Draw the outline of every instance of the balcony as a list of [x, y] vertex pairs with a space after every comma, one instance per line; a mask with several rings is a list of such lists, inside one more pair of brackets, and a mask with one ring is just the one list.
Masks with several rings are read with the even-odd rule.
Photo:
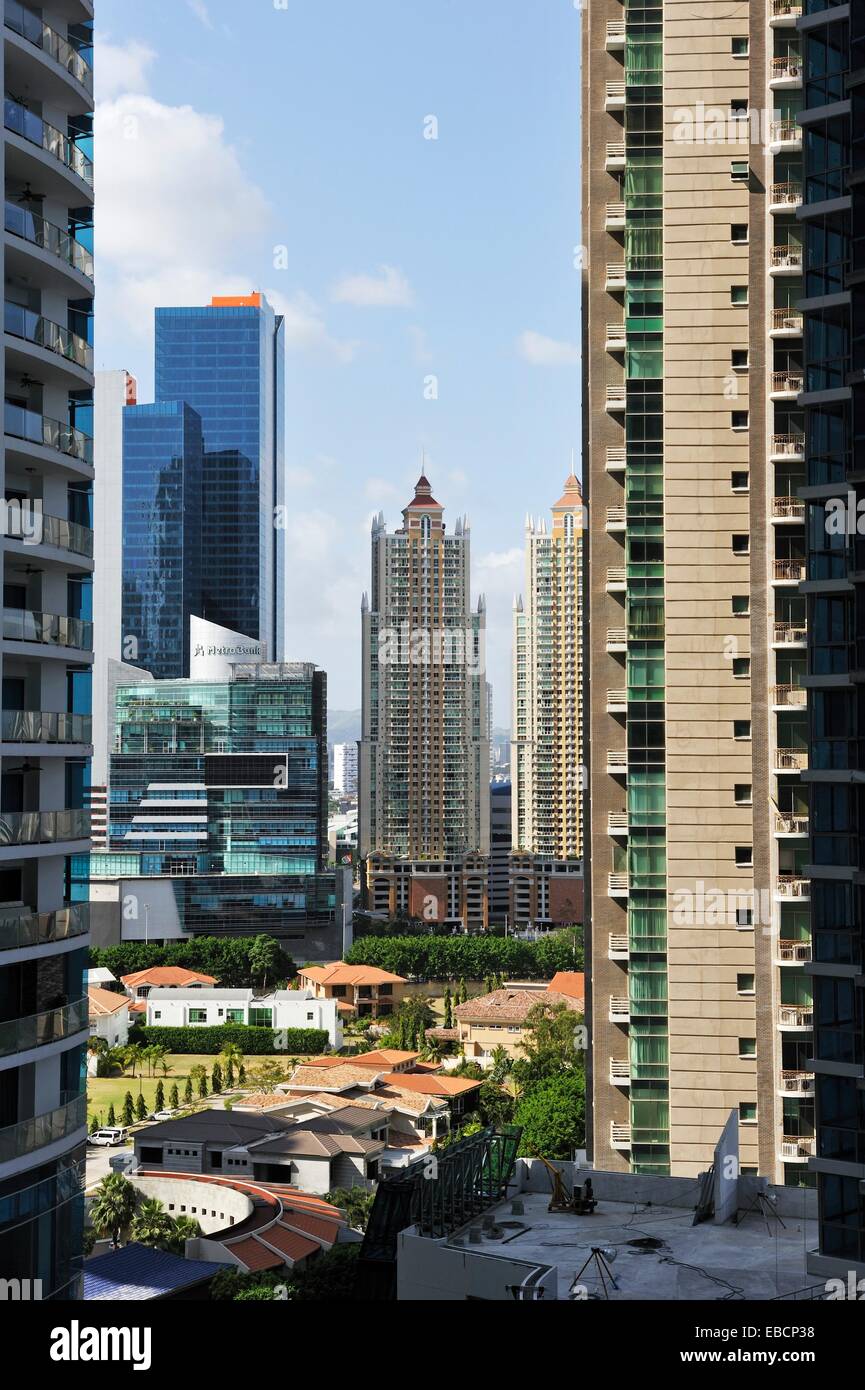
[[770, 326], [770, 336], [775, 339], [802, 337], [804, 321], [803, 314], [792, 308], [773, 308], [771, 313]]
[[63, 712], [23, 711], [2, 711], [2, 743], [42, 744], [73, 744], [86, 746], [92, 744], [92, 717]]
[[611, 836], [627, 836], [629, 828], [629, 818], [627, 812], [608, 812], [608, 834]]
[[805, 647], [807, 643], [807, 625], [804, 620], [800, 622], [791, 622], [787, 621], [774, 623], [772, 644], [774, 648], [791, 647]]
[[8, 609], [3, 610], [2, 636], [4, 641], [35, 643], [92, 652], [93, 640], [93, 623], [61, 615], [54, 615], [30, 610]]
[[16, 846], [63, 843], [90, 839], [90, 811], [80, 809], [57, 811], [0, 812], [0, 849]]
[[626, 226], [626, 204], [622, 201], [607, 201], [605, 211], [605, 229], [610, 232], [624, 230]]
[[626, 103], [626, 85], [624, 81], [607, 81], [605, 85], [605, 111], [624, 110]]
[[775, 836], [780, 838], [799, 837], [807, 836], [809, 832], [809, 816], [803, 815], [776, 813], [775, 818]]
[[769, 211], [776, 215], [783, 215], [793, 213], [803, 202], [803, 187], [800, 182], [792, 181], [772, 183], [769, 190]]
[[770, 251], [770, 263], [769, 272], [773, 277], [788, 275], [797, 276], [801, 275], [803, 267], [803, 251], [801, 245], [783, 245], [772, 247]]
[[89, 904], [82, 903], [45, 913], [37, 913], [24, 906], [17, 914], [7, 907], [3, 909], [0, 918], [0, 951], [23, 949], [70, 939], [88, 934], [90, 925]]
[[607, 533], [623, 533], [626, 529], [627, 518], [625, 506], [615, 506], [606, 508], [606, 518], [605, 525]]
[[22, 306], [6, 301], [4, 308], [4, 330], [6, 334], [55, 354], [86, 372], [93, 373], [93, 349], [85, 340], [66, 328]]
[[807, 1137], [783, 1136], [781, 1148], [781, 1156], [784, 1161], [806, 1162], [815, 1152], [815, 1137]]
[[778, 1028], [784, 1031], [810, 1031], [813, 1026], [813, 1006], [801, 1006], [781, 1005], [778, 1012]]
[[605, 402], [605, 408], [608, 413], [620, 413], [625, 411], [627, 406], [627, 395], [625, 383], [611, 384], [606, 385]]
[[796, 121], [790, 120], [771, 122], [769, 148], [771, 154], [799, 152], [802, 148], [802, 129]]
[[605, 168], [607, 172], [619, 172], [624, 171], [626, 164], [626, 147], [624, 142], [607, 142], [605, 156]]
[[627, 283], [626, 268], [625, 263], [608, 263], [605, 272], [605, 290], [610, 293], [619, 293], [625, 291]]
[[0, 1129], [0, 1165], [36, 1152], [52, 1144], [61, 1142], [85, 1127], [87, 1122], [87, 1094], [70, 1095], [65, 1103], [53, 1110], [10, 1126]]
[[774, 462], [793, 461], [804, 461], [805, 442], [803, 434], [777, 434], [772, 436], [770, 459]]
[[35, 511], [26, 512], [22, 506], [13, 511], [11, 504], [7, 504], [5, 511], [5, 538], [19, 541], [30, 546], [48, 546], [69, 551], [78, 556], [93, 559], [94, 536], [91, 529], [61, 518]]
[[4, 430], [6, 435], [65, 455], [80, 463], [93, 467], [93, 442], [92, 438], [68, 424], [53, 420], [6, 400], [4, 416]]
[[605, 468], [608, 473], [617, 473], [626, 471], [626, 449], [623, 447], [607, 447], [605, 459]]
[[807, 707], [807, 693], [801, 686], [788, 684], [780, 684], [772, 687], [773, 699], [773, 708], [778, 709], [799, 708], [803, 709]]
[[812, 941], [779, 939], [776, 958], [780, 965], [799, 965], [810, 963], [812, 959]]
[[804, 387], [804, 377], [801, 371], [786, 370], [771, 373], [770, 382], [770, 397], [773, 401], [790, 400], [795, 400]]
[[627, 652], [627, 631], [623, 628], [611, 628], [607, 630], [606, 639], [606, 649], [609, 654], [622, 654]]
[[794, 28], [797, 20], [802, 14], [802, 3], [793, 3], [789, 0], [771, 0], [769, 18], [769, 22], [772, 27], [785, 27]]
[[623, 1061], [610, 1058], [610, 1085], [626, 1087], [630, 1086], [630, 1065], [629, 1061]]
[[808, 769], [808, 755], [807, 750], [801, 749], [778, 749], [774, 753], [774, 770], [776, 774], [789, 773], [797, 773]]
[[784, 55], [773, 57], [769, 85], [773, 90], [798, 89], [802, 88], [802, 60], [800, 54], [791, 51]]
[[70, 138], [19, 103], [6, 96], [4, 100], [4, 123], [6, 130], [21, 137], [49, 154], [92, 189], [93, 185], [93, 164]]
[[10, 29], [44, 52], [89, 92], [93, 91], [93, 70], [75, 46], [30, 10], [16, 0], [5, 0], [5, 25]]
[[610, 1022], [618, 1024], [628, 1024], [630, 1020], [630, 1003], [628, 998], [617, 997], [609, 996], [609, 1009], [608, 1014]]
[[611, 1122], [610, 1130], [611, 1136], [611, 1147], [620, 1150], [630, 1150], [631, 1146], [631, 1128], [630, 1124], [620, 1124], [615, 1122]]
[[615, 714], [627, 714], [627, 694], [626, 690], [608, 690], [606, 706], [608, 713]]
[[624, 961], [629, 959], [629, 940], [627, 935], [621, 935], [609, 934], [608, 957], [611, 961]]
[[92, 281], [94, 275], [93, 254], [66, 231], [19, 204], [7, 202], [5, 204], [5, 231], [47, 252]]
[[772, 575], [772, 584], [777, 587], [793, 585], [797, 585], [806, 578], [807, 568], [807, 563], [805, 559], [777, 559], [773, 562]]
[[9, 1056], [63, 1040], [88, 1029], [88, 1002], [86, 998], [69, 1005], [39, 1014], [0, 1023], [0, 1056]]
[[625, 325], [623, 321], [616, 324], [607, 324], [605, 338], [605, 348], [607, 352], [614, 353], [623, 352], [627, 345]]
[[606, 40], [605, 44], [607, 52], [619, 52], [625, 49], [626, 25], [624, 20], [607, 21], [606, 30]]
[[608, 896], [615, 898], [627, 898], [629, 895], [629, 880], [627, 872], [623, 873], [608, 873]]
[[606, 761], [606, 770], [608, 775], [619, 776], [627, 774], [628, 766], [628, 761], [627, 752], [623, 750], [607, 750]]
[[611, 593], [625, 592], [627, 587], [627, 574], [626, 567], [623, 566], [607, 567], [606, 578], [606, 592]]
[[804, 524], [805, 512], [805, 504], [803, 500], [790, 496], [775, 497], [772, 501], [771, 519], [773, 524]]
[[793, 1096], [806, 1097], [813, 1096], [815, 1092], [815, 1074], [805, 1071], [785, 1071], [781, 1071], [780, 1078], [779, 1093], [783, 1096]]

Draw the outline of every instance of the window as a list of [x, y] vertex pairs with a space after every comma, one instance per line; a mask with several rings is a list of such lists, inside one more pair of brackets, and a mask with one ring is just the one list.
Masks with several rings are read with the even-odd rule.
[[157, 1020], [161, 1019], [161, 1010], [154, 1010], [153, 1018]]
[[752, 1058], [756, 1057], [757, 1050], [755, 1038], [739, 1038], [739, 1058]]
[[745, 411], [735, 411], [731, 413], [731, 428], [735, 431], [747, 431], [749, 427], [749, 413], [746, 409]]
[[748, 285], [735, 284], [731, 286], [730, 296], [732, 304], [736, 306], [747, 306], [749, 301], [749, 292]]
[[206, 1024], [207, 1020], [207, 1013], [206, 1009], [189, 1009], [189, 1024]]
[[731, 354], [731, 366], [734, 371], [747, 371], [749, 368], [749, 354], [748, 349], [732, 349]]
[[731, 240], [733, 244], [742, 245], [747, 245], [749, 241], [749, 229], [747, 224], [731, 224]]
[[731, 474], [731, 490], [734, 492], [745, 493], [749, 492], [749, 471], [733, 471]]
[[737, 805], [752, 805], [752, 784], [735, 784], [734, 789], [734, 799]]
[[731, 161], [730, 170], [731, 180], [738, 182], [747, 182], [750, 174], [750, 166], [747, 160], [736, 160]]
[[731, 544], [734, 555], [747, 556], [750, 552], [750, 539], [748, 534], [737, 534], [732, 535]]
[[751, 740], [751, 720], [733, 720], [733, 733], [734, 739], [741, 740]]
[[755, 976], [751, 973], [739, 973], [736, 977], [736, 983], [737, 993], [741, 995], [753, 995], [755, 992]]
[[738, 930], [742, 930], [753, 929], [753, 910], [745, 908], [737, 908], [736, 913], [736, 926]]
[[733, 595], [731, 601], [732, 612], [734, 616], [747, 617], [750, 615], [750, 599], [748, 595]]
[[749, 36], [733, 36], [731, 39], [731, 52], [733, 57], [738, 58], [745, 58], [749, 56]]
[[750, 658], [744, 657], [740, 658], [734, 658], [732, 662], [732, 671], [734, 679], [750, 679], [751, 667]]
[[753, 867], [753, 847], [749, 845], [745, 846], [735, 846], [735, 860], [737, 867]]
[[757, 1122], [757, 1103], [748, 1101], [750, 1102], [740, 1102], [739, 1107], [739, 1119], [741, 1123], [754, 1124]]
[[749, 113], [748, 100], [745, 98], [735, 98], [730, 100], [730, 113], [733, 120], [748, 119]]

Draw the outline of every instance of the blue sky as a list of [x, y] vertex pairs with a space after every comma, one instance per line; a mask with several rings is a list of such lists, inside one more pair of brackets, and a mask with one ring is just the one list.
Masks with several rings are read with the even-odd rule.
[[[486, 591], [489, 609], [488, 663], [497, 724], [510, 723], [510, 616], [513, 591], [521, 588], [524, 515], [549, 513], [579, 442], [579, 278], [572, 261], [579, 234], [579, 10], [562, 0], [284, 0], [147, 0], [99, 0], [97, 59], [97, 360], [99, 367], [126, 367], [140, 378], [140, 399], [152, 399], [152, 307], [158, 303], [206, 303], [211, 294], [263, 289], [287, 319], [287, 451], [290, 510], [289, 655], [325, 666], [334, 708], [360, 706], [360, 597], [369, 580], [369, 517], [381, 508], [392, 526], [409, 498], [424, 448], [428, 474], [450, 521], [467, 512], [472, 526], [473, 592]], [[439, 398], [425, 399], [425, 378], [435, 375]], [[438, 139], [424, 139], [425, 119], [438, 121]]]

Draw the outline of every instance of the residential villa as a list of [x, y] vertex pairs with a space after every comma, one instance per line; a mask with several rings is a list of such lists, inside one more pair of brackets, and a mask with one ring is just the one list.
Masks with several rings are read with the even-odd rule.
[[342, 1020], [336, 1000], [313, 997], [311, 989], [278, 991], [265, 995], [258, 995], [251, 989], [224, 989], [220, 987], [196, 986], [188, 989], [176, 987], [152, 987], [145, 1002], [147, 1026], [170, 1027], [218, 1026], [233, 1023], [283, 1030], [294, 1029], [315, 1029], [327, 1032], [329, 1046], [337, 1050], [343, 1046]]
[[126, 1046], [128, 1041], [130, 1001], [127, 995], [105, 989], [95, 985], [88, 985], [88, 1019], [90, 1036], [104, 1040], [108, 1047], [113, 1048]]
[[303, 986], [311, 988], [315, 998], [335, 999], [341, 1012], [352, 1016], [377, 1018], [391, 1016], [402, 1002], [407, 981], [403, 977], [369, 966], [358, 966], [335, 962], [327, 965], [302, 967], [298, 973]]
[[456, 1006], [453, 1011], [458, 1038], [466, 1058], [484, 1065], [491, 1063], [493, 1051], [501, 1046], [511, 1059], [518, 1059], [524, 1055], [522, 1046], [528, 1017], [532, 1010], [542, 1004], [565, 1004], [577, 1014], [583, 1013], [583, 998], [553, 989], [551, 985], [547, 990], [503, 988], [476, 997]]
[[171, 989], [175, 988], [182, 989], [204, 988], [214, 986], [217, 982], [215, 977], [180, 967], [154, 967], [122, 976], [121, 982], [126, 993], [133, 1001], [131, 1009], [132, 1014], [146, 1013], [146, 1001], [152, 988]]

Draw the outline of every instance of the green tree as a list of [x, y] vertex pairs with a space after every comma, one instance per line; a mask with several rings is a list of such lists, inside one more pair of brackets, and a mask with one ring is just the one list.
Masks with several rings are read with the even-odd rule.
[[370, 1213], [375, 1200], [375, 1194], [359, 1187], [349, 1189], [339, 1188], [328, 1193], [325, 1200], [344, 1211], [349, 1224], [353, 1229], [366, 1232]]
[[202, 1073], [198, 1081], [198, 1087], [197, 1089], [199, 1098], [204, 1099], [208, 1097], [208, 1082], [206, 1073]]
[[143, 1049], [140, 1044], [134, 1043], [126, 1046], [123, 1055], [123, 1066], [124, 1070], [131, 1070], [132, 1079], [135, 1079], [136, 1069], [141, 1061]]
[[164, 1084], [162, 1080], [158, 1080], [155, 1092], [155, 1096], [154, 1107], [155, 1111], [162, 1111], [165, 1107], [165, 1099]]
[[514, 1062], [514, 1073], [524, 1085], [566, 1071], [583, 1071], [585, 1052], [582, 1046], [581, 1016], [564, 1002], [553, 1004], [541, 1001], [531, 1008], [525, 1019], [521, 1044], [522, 1056]]
[[260, 935], [252, 939], [249, 951], [249, 962], [255, 983], [260, 984], [262, 988], [266, 989], [268, 976], [273, 977], [278, 969], [280, 958], [282, 953], [278, 943], [272, 936]]
[[179, 1092], [177, 1083], [173, 1083], [169, 1095], [169, 1107], [176, 1110], [179, 1106]]
[[186, 1241], [201, 1236], [202, 1232], [198, 1222], [190, 1216], [181, 1215], [173, 1220], [173, 1231], [169, 1247], [169, 1251], [180, 1256], [184, 1256]]
[[520, 1155], [552, 1159], [570, 1159], [575, 1149], [582, 1147], [585, 1141], [585, 1089], [583, 1076], [575, 1071], [544, 1078], [526, 1089], [516, 1108], [514, 1120], [523, 1130], [520, 1146]]
[[186, 1080], [184, 1092], [184, 1099], [186, 1103], [192, 1102], [194, 1095], [192, 1078], [189, 1074]]
[[500, 1126], [510, 1123], [513, 1119], [515, 1108], [514, 1099], [498, 1083], [487, 1079], [478, 1090], [478, 1105], [481, 1118], [485, 1126]]
[[272, 1094], [276, 1088], [277, 1084], [284, 1080], [285, 1076], [283, 1064], [275, 1060], [267, 1059], [250, 1072], [250, 1083], [256, 1090], [266, 1094]]
[[90, 1219], [94, 1228], [101, 1237], [109, 1236], [115, 1245], [119, 1244], [122, 1232], [128, 1227], [135, 1213], [137, 1198], [136, 1188], [121, 1174], [109, 1173], [98, 1185], [93, 1203], [90, 1210]]
[[130, 1225], [130, 1238], [140, 1243], [166, 1251], [170, 1248], [174, 1230], [174, 1220], [164, 1208], [160, 1200], [152, 1198], [142, 1200], [136, 1210]]
[[133, 1098], [131, 1092], [127, 1091], [124, 1098], [122, 1117], [122, 1122], [125, 1127], [129, 1126], [133, 1123], [135, 1115]]
[[238, 1083], [241, 1088], [246, 1084], [246, 1072], [245, 1065], [241, 1063], [238, 1069]]
[[462, 1004], [467, 1002], [468, 996], [465, 978], [461, 978], [459, 982], [459, 1003]]
[[513, 1068], [513, 1060], [503, 1046], [499, 1044], [491, 1052], [491, 1067], [489, 1071], [489, 1079], [500, 1085], [511, 1072]]
[[114, 1104], [113, 1102], [109, 1105], [106, 1124], [108, 1128], [113, 1128], [117, 1126], [116, 1113]]
[[218, 1060], [213, 1064], [211, 1079], [211, 1090], [214, 1095], [218, 1094], [222, 1091], [223, 1083], [222, 1071]]
[[227, 1089], [232, 1089], [235, 1081], [233, 1065], [231, 1059], [228, 1059], [225, 1070], [225, 1085]]
[[89, 1132], [92, 1136], [100, 1127], [99, 1119], [95, 1113], [91, 1117], [89, 1124]]
[[449, 1029], [453, 1027], [453, 1004], [450, 986], [448, 985], [445, 990], [444, 999], [444, 1027]]
[[147, 1117], [147, 1107], [143, 1092], [139, 1092], [135, 1105], [135, 1114], [138, 1121], [144, 1121]]

